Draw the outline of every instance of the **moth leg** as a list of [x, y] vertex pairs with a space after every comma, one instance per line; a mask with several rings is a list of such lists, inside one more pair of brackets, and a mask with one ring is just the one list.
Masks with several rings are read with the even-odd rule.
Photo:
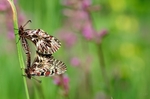
[[42, 81], [37, 79], [33, 77], [32, 77], [34, 80], [40, 83], [42, 83]]
[[21, 68], [21, 70], [25, 70], [25, 68]]

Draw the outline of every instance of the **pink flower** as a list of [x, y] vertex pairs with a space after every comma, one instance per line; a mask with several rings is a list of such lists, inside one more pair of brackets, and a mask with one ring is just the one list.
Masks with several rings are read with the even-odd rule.
[[25, 15], [24, 14], [24, 13], [19, 12], [19, 9], [17, 9], [19, 13], [18, 16], [18, 24], [19, 26], [23, 24], [26, 19]]
[[[10, 7], [9, 9], [7, 9], [5, 16], [6, 14], [6, 20], [5, 18], [6, 22], [6, 23], [8, 31], [8, 38], [13, 39], [14, 39], [15, 35], [14, 37], [14, 30], [12, 18], [12, 10]], [[24, 16], [22, 12], [21, 14], [19, 7], [17, 6], [16, 5], [18, 14], [18, 22], [20, 27], [20, 24], [24, 23], [23, 22], [24, 19], [25, 21], [25, 14]], [[13, 1], [16, 2], [16, 0]]]
[[68, 89], [69, 87], [68, 83], [69, 85], [69, 77], [66, 75], [57, 75], [59, 76], [54, 76], [53, 79], [54, 84], [59, 85], [64, 85], [64, 87]]
[[82, 10], [76, 10], [68, 9], [64, 9], [63, 12], [64, 15], [68, 17], [72, 17], [75, 21], [76, 19], [80, 20], [78, 19], [83, 20], [84, 20], [88, 18], [88, 16], [86, 12]]
[[58, 76], [54, 76], [53, 79], [54, 84], [59, 85], [60, 85], [60, 77]]
[[85, 24], [82, 30], [82, 33], [84, 37], [88, 40], [91, 40], [93, 38], [94, 32], [94, 31], [90, 23], [88, 21], [87, 24]]
[[73, 57], [71, 60], [71, 65], [74, 66], [79, 66], [80, 65], [80, 61], [77, 57]]
[[66, 47], [70, 47], [69, 48], [71, 47], [76, 43], [77, 39], [76, 35], [70, 31], [68, 31], [62, 30], [61, 32], [60, 30], [59, 37], [59, 38], [65, 42]]
[[[11, 10], [10, 7], [10, 5], [7, 0], [0, 0], [0, 11], [4, 11]], [[14, 0], [14, 3], [18, 2], [16, 1], [18, 0]]]
[[8, 34], [7, 34], [9, 39], [14, 39], [15, 36], [13, 31], [9, 31]]
[[85, 9], [91, 5], [92, 4], [91, 0], [82, 0], [82, 8]]
[[100, 43], [103, 37], [107, 35], [108, 31], [109, 30], [104, 29], [99, 32], [98, 31], [96, 35], [95, 36], [95, 41], [98, 43]]
[[102, 29], [97, 35], [102, 38], [103, 37], [108, 33], [108, 30], [104, 29]]
[[0, 3], [0, 11], [5, 11], [9, 9], [10, 7], [10, 6], [7, 0], [1, 0]]
[[68, 95], [69, 87], [69, 77], [66, 75], [57, 75], [59, 76], [54, 76], [53, 78], [54, 84], [55, 84], [62, 87], [64, 91], [64, 95]]
[[63, 12], [64, 15], [68, 17], [66, 21], [68, 21], [66, 23], [67, 27], [70, 27], [73, 31], [77, 31], [77, 32], [81, 31], [81, 27], [82, 28], [84, 23], [87, 21], [88, 21], [88, 16], [87, 12], [83, 11], [84, 10], [79, 10], [65, 9]]
[[69, 77], [66, 75], [63, 76], [64, 89], [67, 91], [69, 90]]

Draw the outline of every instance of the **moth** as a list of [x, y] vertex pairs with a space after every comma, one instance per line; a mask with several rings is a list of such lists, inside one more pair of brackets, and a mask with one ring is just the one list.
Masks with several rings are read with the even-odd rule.
[[[31, 20], [30, 20], [24, 25], [19, 27], [19, 36], [20, 36], [19, 40], [21, 40], [21, 42], [27, 56], [27, 68], [25, 70], [25, 75], [23, 75], [29, 78], [30, 79], [35, 77], [32, 76], [50, 76], [62, 74], [66, 71], [66, 66], [63, 62], [56, 59], [51, 55], [58, 50], [61, 46], [61, 45], [60, 41], [56, 38], [52, 36], [47, 34], [47, 33], [40, 29], [24, 29], [25, 25], [29, 22], [31, 22]], [[34, 60], [32, 64], [31, 65], [31, 60], [29, 46], [27, 40], [27, 39], [34, 43], [36, 45], [37, 51], [36, 49], [37, 55]]]
[[27, 67], [25, 70], [25, 76], [26, 76], [30, 79], [34, 77], [32, 76], [37, 76], [44, 77], [58, 75], [63, 74], [67, 69], [65, 64], [61, 61], [56, 59], [51, 55], [45, 55], [41, 54], [38, 52], [37, 51], [37, 55], [32, 64], [31, 67]]
[[27, 63], [27, 67], [30, 67], [31, 62], [31, 58], [30, 54], [29, 45], [26, 38], [22, 35], [24, 31], [21, 29], [29, 22], [31, 21], [28, 21], [24, 26], [20, 26], [19, 29], [18, 33], [19, 31], [19, 40], [21, 40], [21, 43], [25, 52], [27, 58], [27, 62], [25, 63]]
[[53, 36], [50, 35], [41, 29], [24, 29], [24, 27], [28, 22], [32, 22], [31, 21], [30, 19], [24, 26], [20, 26], [19, 29], [19, 33], [20, 39], [24, 38], [29, 40], [34, 43], [36, 47], [38, 52], [42, 54], [52, 54], [56, 52], [61, 46], [61, 44], [59, 40]]
[[27, 67], [30, 67], [31, 61], [31, 59], [29, 47], [27, 40], [25, 38], [21, 38], [22, 45], [24, 49], [27, 59], [26, 64], [27, 62]]

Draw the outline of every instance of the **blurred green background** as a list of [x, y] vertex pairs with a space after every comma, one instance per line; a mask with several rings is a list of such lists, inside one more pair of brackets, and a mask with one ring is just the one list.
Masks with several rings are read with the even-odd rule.
[[[61, 40], [62, 40], [62, 46], [59, 51], [54, 54], [55, 58], [63, 61], [67, 66], [67, 72], [64, 74], [68, 76], [69, 82], [69, 90], [67, 96], [63, 94], [64, 89], [53, 83], [53, 79], [50, 77], [36, 77], [41, 80], [43, 80], [41, 84], [33, 80], [27, 80], [29, 93], [31, 99], [150, 99], [150, 89], [149, 85], [150, 81], [149, 75], [150, 67], [150, 63], [149, 59], [150, 55], [150, 38], [149, 29], [150, 23], [150, 15], [149, 0], [92, 0], [92, 4], [90, 6], [95, 5], [100, 8], [96, 11], [91, 11], [90, 13], [92, 25], [96, 31], [100, 31], [104, 29], [107, 31], [107, 35], [101, 39], [101, 43], [99, 44], [93, 40], [86, 40], [82, 35], [81, 31], [76, 31], [72, 29], [68, 29], [70, 24], [65, 21], [69, 18], [63, 15], [63, 10], [68, 9], [72, 9], [71, 6], [61, 4], [65, 1], [53, 0], [18, 0], [15, 5], [19, 8], [18, 13], [23, 13], [24, 19], [21, 24], [25, 23], [25, 22], [30, 19], [33, 21], [26, 27], [31, 29], [38, 28], [42, 29], [45, 31]], [[24, 86], [22, 73], [19, 64], [17, 51], [16, 47], [16, 43], [14, 38], [8, 38], [8, 26], [6, 23], [9, 17], [5, 17], [7, 10], [5, 12], [1, 12], [0, 15], [1, 19], [0, 24], [1, 31], [0, 36], [0, 92], [0, 99], [26, 99], [25, 89]], [[62, 27], [65, 31], [67, 29], [72, 31], [76, 36], [75, 43], [73, 43], [72, 47], [68, 47], [66, 43], [61, 37], [66, 35], [60, 34]], [[30, 44], [32, 51], [32, 60], [35, 55], [34, 49], [34, 45]], [[74, 64], [78, 66], [73, 66], [74, 60], [71, 59], [76, 56]], [[80, 2], [80, 0], [69, 0], [75, 2]], [[104, 62], [105, 66], [101, 66], [103, 62]], [[13, 26], [12, 22], [9, 24]], [[103, 57], [101, 54], [102, 51]], [[11, 16], [9, 19], [11, 20]], [[64, 29], [64, 25], [66, 26]]]

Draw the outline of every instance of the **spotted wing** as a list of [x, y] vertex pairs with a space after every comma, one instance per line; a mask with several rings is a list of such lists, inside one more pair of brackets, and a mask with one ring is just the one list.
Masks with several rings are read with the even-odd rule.
[[39, 56], [39, 54], [33, 63], [31, 68], [33, 68], [33, 73], [31, 73], [35, 75], [33, 76], [50, 76], [62, 74], [66, 71], [66, 66], [63, 62], [56, 59], [55, 60], [53, 56]]
[[21, 37], [21, 42], [24, 50], [27, 57], [27, 67], [30, 67], [31, 61], [31, 59], [29, 47], [27, 40], [25, 38]]
[[[25, 36], [26, 35], [28, 34], [24, 34], [24, 28], [23, 28], [27, 23], [31, 21], [30, 19], [28, 22], [27, 20], [27, 22], [24, 26], [20, 26], [18, 32], [19, 36], [19, 40], [21, 40], [21, 43], [25, 53], [27, 57], [27, 67], [30, 67], [31, 62], [30, 51], [28, 43]], [[18, 42], [17, 41], [17, 43], [18, 43]]]
[[27, 38], [33, 42], [36, 46], [37, 47], [37, 51], [42, 54], [52, 54], [56, 52], [61, 46], [61, 44], [59, 40], [53, 36], [50, 35], [43, 31], [44, 30], [38, 29], [34, 29], [32, 30], [28, 29], [24, 31], [26, 35], [27, 34], [28, 34], [26, 38]]

